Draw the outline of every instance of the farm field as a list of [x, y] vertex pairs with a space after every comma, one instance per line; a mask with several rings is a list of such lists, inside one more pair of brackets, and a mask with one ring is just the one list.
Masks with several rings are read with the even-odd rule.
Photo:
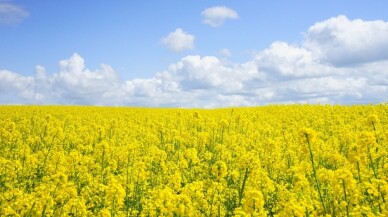
[[388, 164], [387, 160], [388, 138], [388, 104], [372, 105], [336, 106], [320, 105], [275, 105], [247, 108], [212, 109], [172, 109], [71, 106], [0, 106], [0, 212], [2, 216], [326, 216], [388, 216]]

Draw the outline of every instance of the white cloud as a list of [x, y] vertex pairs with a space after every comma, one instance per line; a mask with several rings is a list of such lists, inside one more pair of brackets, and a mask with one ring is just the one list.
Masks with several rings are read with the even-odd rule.
[[111, 103], [110, 99], [105, 99], [104, 95], [119, 88], [119, 79], [112, 67], [102, 64], [100, 69], [95, 71], [91, 71], [85, 67], [83, 58], [79, 54], [75, 54], [68, 59], [60, 61], [60, 72], [49, 75], [47, 74], [45, 68], [41, 66], [37, 66], [35, 76], [25, 76], [5, 70], [0, 70], [0, 95], [6, 95], [11, 93], [18, 96], [20, 102], [36, 103], [82, 104], [98, 104]]
[[[309, 29], [305, 39], [299, 45], [278, 41], [272, 43], [268, 48], [256, 53], [251, 60], [243, 63], [232, 63], [213, 56], [207, 56], [189, 55], [172, 64], [165, 70], [147, 79], [120, 80], [113, 68], [107, 65], [101, 65], [100, 69], [92, 71], [86, 68], [84, 60], [80, 55], [75, 54], [68, 59], [59, 62], [59, 72], [51, 74], [46, 72], [45, 68], [41, 66], [36, 66], [36, 74], [32, 76], [26, 76], [7, 70], [0, 70], [0, 103], [39, 103], [124, 105], [182, 107], [216, 107], [257, 105], [271, 103], [375, 103], [388, 101], [388, 59], [384, 57], [361, 58], [347, 50], [346, 41], [337, 40], [336, 45], [343, 48], [345, 57], [339, 56], [331, 60], [325, 50], [330, 43], [311, 43], [320, 40], [321, 34], [309, 34], [319, 24], [315, 24]], [[346, 21], [341, 28], [326, 28], [325, 34], [339, 36], [353, 26], [355, 21], [348, 21], [343, 17], [336, 17], [320, 23], [330, 23], [337, 19]], [[385, 23], [381, 21], [366, 21], [358, 20], [366, 29], [370, 29], [370, 35], [380, 34], [381, 28], [373, 28], [378, 23]], [[375, 53], [375, 46], [365, 47], [359, 46], [363, 51], [369, 53]], [[375, 38], [371, 36], [381, 46], [388, 42], [388, 36], [384, 40], [379, 37]], [[364, 37], [356, 37], [351, 44], [362, 44]], [[345, 55], [353, 55], [352, 59]], [[371, 46], [375, 42], [369, 42]]]
[[303, 48], [298, 47], [290, 45], [284, 42], [273, 42], [270, 47], [258, 53], [255, 58], [258, 65], [262, 70], [270, 72], [274, 75], [276, 74], [284, 76], [305, 76], [314, 73], [311, 69], [310, 71], [311, 65], [315, 63], [311, 52]]
[[7, 1], [0, 1], [0, 24], [5, 25], [14, 25], [19, 23], [25, 18], [29, 16], [29, 13], [19, 6], [11, 3]]
[[18, 74], [7, 70], [0, 70], [0, 93], [9, 93], [16, 94], [14, 93], [26, 94], [30, 88], [34, 80], [32, 77], [24, 76]]
[[194, 41], [195, 37], [183, 31], [183, 30], [179, 28], [172, 32], [161, 40], [163, 44], [167, 46], [170, 49], [175, 52], [180, 52], [184, 50], [194, 49]]
[[360, 19], [350, 20], [345, 16], [340, 16], [331, 18], [327, 20], [317, 23], [310, 27], [306, 34], [304, 46], [316, 54], [321, 60], [338, 66], [356, 64], [375, 61], [386, 60], [388, 59], [388, 31], [388, 23], [380, 20], [372, 21], [364, 21]]
[[203, 11], [202, 12], [203, 19], [203, 23], [209, 25], [213, 27], [217, 27], [222, 26], [226, 19], [238, 19], [239, 17], [236, 11], [233, 10], [224, 6], [216, 6], [214, 7], [208, 8]]
[[228, 65], [216, 57], [212, 56], [206, 56], [202, 57], [197, 55], [195, 56], [187, 56], [181, 59], [181, 61], [171, 65], [168, 70], [163, 73], [166, 74], [173, 78], [174, 81], [178, 83], [179, 87], [184, 91], [201, 90], [207, 91], [209, 90], [213, 90], [227, 94], [237, 93], [241, 92], [245, 82], [257, 78], [259, 80], [260, 76], [255, 65], [247, 63], [243, 64]]
[[119, 83], [119, 79], [117, 75], [111, 66], [103, 64], [101, 65], [101, 69], [95, 71], [91, 71], [85, 68], [84, 60], [80, 55], [76, 54], [66, 60], [60, 61], [60, 72], [54, 75], [55, 89], [55, 94], [63, 98], [73, 99], [75, 103], [85, 101], [93, 103], [104, 99], [101, 99], [105, 93], [113, 90], [118, 87]]

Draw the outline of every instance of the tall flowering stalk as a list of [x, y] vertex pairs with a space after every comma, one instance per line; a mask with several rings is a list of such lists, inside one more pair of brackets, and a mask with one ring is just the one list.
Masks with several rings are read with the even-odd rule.
[[317, 177], [316, 169], [314, 161], [314, 156], [312, 150], [311, 143], [315, 140], [316, 134], [314, 131], [314, 130], [308, 128], [304, 128], [300, 130], [300, 132], [302, 135], [308, 146], [313, 173], [314, 177], [320, 200], [321, 203], [325, 214], [327, 213], [326, 207], [323, 199], [321, 187], [319, 181]]

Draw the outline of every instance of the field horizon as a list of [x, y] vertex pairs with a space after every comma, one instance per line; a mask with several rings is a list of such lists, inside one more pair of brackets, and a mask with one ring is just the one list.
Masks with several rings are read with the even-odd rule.
[[322, 106], [341, 107], [364, 106], [387, 106], [388, 102], [380, 102], [378, 103], [367, 103], [345, 104], [333, 104], [327, 103], [329, 104], [317, 103], [278, 103], [259, 105], [241, 106], [207, 107], [174, 107], [142, 106], [120, 105], [91, 105], [85, 104], [87, 105], [79, 104], [0, 104], [0, 107], [13, 107], [11, 106], [18, 107], [86, 107], [107, 108], [111, 108], [144, 109], [176, 109], [199, 110], [206, 110], [229, 109], [240, 109], [257, 108], [269, 106]]

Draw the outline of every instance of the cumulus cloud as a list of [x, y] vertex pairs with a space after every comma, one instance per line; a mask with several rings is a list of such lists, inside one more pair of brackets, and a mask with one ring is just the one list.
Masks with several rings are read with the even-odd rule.
[[194, 43], [195, 37], [185, 32], [182, 29], [178, 28], [173, 32], [172, 32], [161, 40], [164, 45], [165, 45], [171, 50], [175, 52], [180, 52], [184, 50], [189, 50], [194, 48]]
[[62, 98], [72, 99], [74, 103], [85, 101], [93, 103], [96, 100], [100, 100], [103, 98], [103, 94], [107, 92], [112, 91], [119, 85], [119, 79], [117, 75], [111, 66], [103, 64], [101, 65], [101, 69], [95, 71], [91, 71], [85, 68], [84, 60], [80, 55], [76, 54], [66, 60], [60, 61], [60, 72], [55, 75], [54, 82], [56, 83], [55, 88], [56, 89], [55, 93]]
[[91, 71], [85, 67], [83, 58], [79, 55], [75, 53], [70, 58], [59, 62], [60, 68], [59, 73], [49, 74], [46, 73], [46, 69], [42, 66], [37, 65], [34, 76], [25, 76], [6, 70], [0, 70], [0, 95], [6, 95], [11, 94], [19, 96], [20, 100], [11, 103], [38, 103], [49, 104], [53, 103], [66, 104], [99, 104], [110, 103], [110, 100], [104, 99], [104, 95], [117, 89], [119, 85], [119, 78], [113, 68], [108, 65], [102, 64], [100, 69], [95, 71]]
[[25, 18], [29, 16], [29, 13], [19, 6], [12, 3], [8, 1], [0, 1], [0, 24], [5, 25], [14, 25], [19, 23]]
[[307, 30], [304, 46], [316, 54], [322, 60], [337, 66], [356, 64], [375, 61], [386, 60], [388, 59], [388, 39], [388, 23], [380, 20], [370, 21], [365, 21], [360, 19], [350, 20], [345, 16], [341, 15], [315, 24]]
[[[374, 28], [375, 24], [380, 25], [383, 21], [349, 20], [345, 17], [341, 16], [315, 24], [307, 30], [306, 36], [300, 44], [290, 44], [286, 42], [278, 41], [274, 42], [267, 48], [257, 52], [249, 61], [242, 63], [235, 63], [211, 56], [188, 55], [171, 64], [166, 70], [157, 73], [153, 76], [145, 79], [121, 80], [111, 66], [102, 64], [100, 68], [92, 71], [87, 68], [83, 58], [77, 54], [59, 62], [59, 71], [53, 74], [47, 73], [43, 66], [37, 66], [35, 76], [26, 76], [7, 70], [0, 70], [0, 103], [41, 103], [119, 105], [153, 106], [172, 107], [217, 107], [259, 105], [271, 103], [339, 103], [343, 104], [388, 102], [388, 58], [377, 55], [376, 47], [383, 46], [387, 43], [388, 37], [376, 37], [372, 35], [380, 35], [383, 28]], [[369, 30], [374, 42], [368, 42], [371, 46], [363, 47], [364, 37], [356, 37], [351, 43], [360, 45], [361, 53], [352, 53], [347, 46], [349, 41], [335, 40], [337, 36], [347, 34], [349, 28], [353, 28], [355, 22]], [[345, 57], [328, 54], [327, 46], [334, 46], [329, 43], [318, 43], [321, 39], [321, 34], [312, 34], [315, 27], [324, 24], [330, 26], [335, 26], [344, 21], [346, 22], [335, 28], [324, 27], [327, 35], [332, 35], [337, 47], [343, 47], [342, 53]], [[376, 54], [375, 57], [361, 58], [363, 52]]]
[[217, 27], [222, 26], [226, 19], [238, 19], [239, 17], [236, 11], [233, 10], [224, 6], [217, 6], [209, 8], [208, 8], [203, 11], [202, 12], [203, 19], [203, 23], [208, 25], [212, 27]]
[[0, 70], [0, 101], [7, 100], [12, 100], [12, 97], [19, 96], [26, 98], [31, 96], [31, 91], [34, 80], [34, 78], [32, 77], [19, 75], [19, 74], [6, 70]]

